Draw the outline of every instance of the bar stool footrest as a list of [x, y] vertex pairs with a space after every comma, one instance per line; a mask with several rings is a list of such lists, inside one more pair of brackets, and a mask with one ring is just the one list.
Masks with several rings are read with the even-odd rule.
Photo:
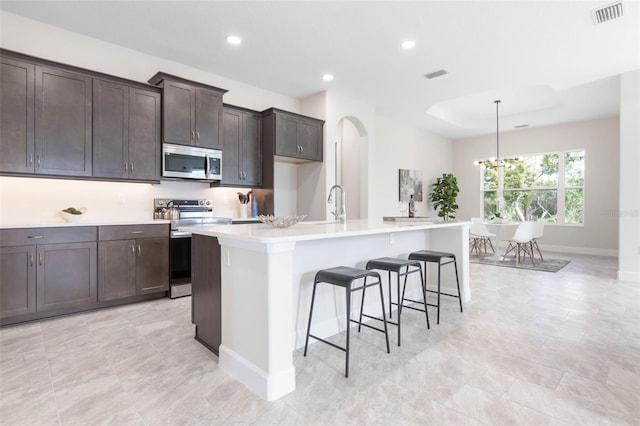
[[[441, 292], [440, 291], [440, 295], [443, 296], [447, 296], [456, 298], [460, 298], [460, 296], [452, 294]], [[437, 294], [439, 292], [435, 290], [426, 289], [427, 292], [433, 293]]]
[[345, 352], [346, 352], [346, 348], [335, 344], [326, 340], [311, 334], [309, 334], [309, 337], [312, 337], [317, 340], [327, 344], [333, 347], [341, 350]]
[[[362, 316], [371, 319], [375, 320], [380, 321], [382, 322], [383, 320], [377, 317], [371, 316], [363, 313]], [[388, 319], [386, 319], [386, 322], [387, 324], [398, 325], [396, 322], [392, 322]], [[373, 327], [368, 325], [364, 323], [362, 323], [362, 326], [366, 326], [371, 328], [375, 328]], [[352, 319], [351, 321], [352, 321], [359, 324], [359, 322], [355, 320]], [[374, 329], [384, 332], [384, 330], [381, 330], [376, 328]]]

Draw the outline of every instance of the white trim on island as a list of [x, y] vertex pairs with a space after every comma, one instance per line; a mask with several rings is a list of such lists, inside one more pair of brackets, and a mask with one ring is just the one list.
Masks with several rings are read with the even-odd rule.
[[[318, 270], [341, 265], [363, 268], [369, 259], [386, 256], [406, 258], [411, 251], [427, 249], [451, 252], [456, 255], [464, 301], [470, 300], [468, 238], [469, 222], [433, 223], [393, 223], [378, 221], [357, 220], [344, 223], [301, 223], [285, 229], [275, 229], [263, 224], [223, 225], [208, 227], [186, 227], [181, 229], [195, 234], [217, 237], [221, 247], [221, 328], [221, 344], [219, 348], [219, 363], [222, 368], [264, 399], [275, 400], [295, 390], [295, 368], [293, 364], [293, 351], [303, 344], [314, 276]], [[324, 286], [318, 292], [314, 314], [314, 334], [324, 337], [343, 331], [346, 323], [343, 291]], [[379, 304], [365, 304], [368, 313], [379, 316]], [[427, 273], [432, 281], [437, 267]], [[359, 295], [351, 301], [359, 306]]]

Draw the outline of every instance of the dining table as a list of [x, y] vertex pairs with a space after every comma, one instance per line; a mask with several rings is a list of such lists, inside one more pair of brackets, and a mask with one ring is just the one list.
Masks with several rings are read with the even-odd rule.
[[517, 228], [521, 222], [517, 221], [501, 220], [492, 219], [484, 222], [490, 232], [496, 235], [493, 239], [494, 241], [495, 255], [502, 256], [506, 250], [508, 244], [507, 243], [513, 236]]

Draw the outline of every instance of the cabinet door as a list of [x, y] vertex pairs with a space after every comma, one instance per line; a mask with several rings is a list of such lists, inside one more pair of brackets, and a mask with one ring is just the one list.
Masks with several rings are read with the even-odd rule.
[[206, 148], [222, 149], [221, 138], [221, 124], [223, 121], [223, 111], [222, 94], [218, 92], [201, 88], [197, 88], [196, 101], [196, 124], [195, 128], [196, 134], [196, 145]]
[[301, 148], [300, 157], [311, 160], [319, 161], [323, 161], [323, 133], [322, 124], [312, 121], [302, 119], [299, 124], [298, 142]]
[[126, 178], [128, 174], [129, 120], [129, 88], [124, 85], [95, 79], [93, 85], [93, 175], [99, 177]]
[[37, 247], [37, 312], [54, 309], [72, 307], [97, 301], [97, 245], [94, 241], [90, 243], [80, 243], [41, 245]]
[[161, 121], [160, 112], [160, 94], [158, 93], [136, 88], [131, 88], [130, 93], [129, 124], [129, 177], [133, 179], [148, 180], [160, 180], [161, 147], [160, 126]]
[[136, 240], [118, 240], [116, 241], [103, 241], [98, 244], [98, 300], [103, 301], [129, 297], [136, 295], [136, 246]]
[[137, 264], [136, 271], [137, 293], [139, 295], [168, 290], [169, 284], [169, 238], [150, 238], [148, 239], [140, 239], [136, 241]]
[[35, 73], [35, 173], [74, 176], [91, 176], [92, 154], [92, 79], [78, 74], [44, 67], [36, 66]]
[[296, 118], [283, 115], [276, 115], [276, 128], [275, 132], [276, 136], [275, 147], [275, 154], [278, 155], [290, 157], [298, 157], [300, 152], [298, 144], [298, 128], [299, 120]]
[[7, 172], [34, 173], [34, 87], [35, 69], [34, 65], [6, 58], [0, 58], [0, 167], [0, 171]]
[[163, 138], [164, 142], [174, 143], [186, 145], [190, 145], [194, 144], [195, 118], [195, 88], [187, 85], [166, 80], [165, 79], [163, 89]]
[[6, 247], [0, 248], [0, 318], [8, 317], [32, 313], [36, 312], [36, 270], [35, 266], [36, 246], [19, 246], [17, 247]]
[[223, 123], [224, 130], [223, 135], [222, 166], [222, 177], [221, 182], [224, 184], [242, 184], [240, 162], [241, 148], [240, 143], [242, 119], [242, 112], [235, 110], [225, 110], [224, 114]]
[[192, 239], [192, 321], [196, 326], [196, 339], [203, 343], [217, 354], [221, 340], [221, 249], [217, 238], [193, 234]]
[[244, 173], [244, 184], [258, 186], [262, 185], [262, 120], [260, 114], [252, 114], [247, 112], [242, 115], [242, 140], [241, 166]]

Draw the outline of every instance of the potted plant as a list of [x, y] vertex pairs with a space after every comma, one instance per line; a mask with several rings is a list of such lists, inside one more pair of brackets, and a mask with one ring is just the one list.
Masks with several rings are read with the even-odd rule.
[[457, 183], [457, 179], [452, 173], [443, 173], [441, 177], [438, 177], [436, 181], [432, 186], [432, 191], [430, 195], [430, 200], [433, 204], [434, 209], [438, 211], [438, 216], [443, 218], [445, 221], [455, 218], [454, 214], [459, 207], [456, 201], [457, 196], [460, 190]]

